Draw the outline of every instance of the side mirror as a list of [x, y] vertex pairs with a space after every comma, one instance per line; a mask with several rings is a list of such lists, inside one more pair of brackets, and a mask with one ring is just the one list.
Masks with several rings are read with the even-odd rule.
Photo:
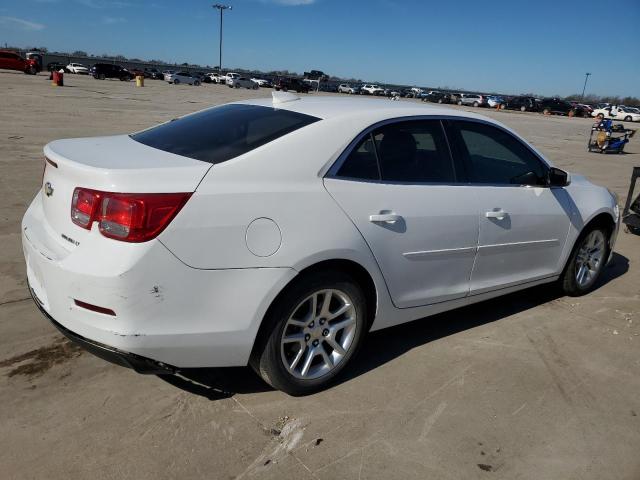
[[548, 185], [551, 187], [563, 187], [568, 186], [571, 182], [570, 176], [567, 172], [555, 167], [551, 167], [548, 172]]

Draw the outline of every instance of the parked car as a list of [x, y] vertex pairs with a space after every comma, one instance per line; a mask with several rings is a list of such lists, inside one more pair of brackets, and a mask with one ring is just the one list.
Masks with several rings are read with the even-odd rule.
[[562, 115], [575, 116], [588, 117], [589, 115], [586, 110], [579, 106], [575, 106], [568, 102], [558, 98], [552, 97], [554, 98], [545, 98], [540, 101], [539, 108], [545, 115]]
[[489, 118], [414, 104], [329, 98], [300, 99], [296, 95], [275, 94], [273, 102], [265, 99], [213, 107], [134, 134], [53, 141], [44, 147], [45, 166], [41, 188], [23, 217], [21, 231], [29, 291], [44, 316], [67, 337], [101, 357], [143, 373], [176, 374], [187, 368], [250, 365], [272, 386], [296, 396], [325, 388], [351, 363], [367, 333], [555, 280], [567, 295], [583, 295], [594, 289], [614, 247], [620, 219], [616, 195], [578, 175], [573, 176], [555, 167], [523, 139]]
[[277, 92], [281, 90], [286, 92], [290, 90], [295, 91], [299, 93], [307, 93], [311, 90], [311, 86], [307, 83], [300, 80], [296, 78], [288, 77], [279, 77], [274, 83], [274, 87]]
[[88, 67], [87, 67], [82, 64], [78, 63], [69, 63], [66, 67], [66, 71], [70, 73], [77, 74], [83, 74], [88, 75], [89, 71]]
[[330, 77], [323, 72], [319, 70], [312, 70], [308, 72], [304, 72], [304, 76], [306, 79], [313, 80], [319, 80], [321, 81], [326, 80]]
[[101, 63], [96, 63], [89, 70], [90, 74], [96, 79], [103, 80], [109, 78], [116, 78], [122, 81], [131, 81], [135, 76], [128, 70], [120, 65]]
[[491, 95], [485, 97], [486, 99], [486, 105], [491, 108], [495, 108], [504, 104], [505, 101], [503, 97], [499, 96]]
[[174, 85], [178, 85], [183, 83], [195, 86], [199, 86], [201, 83], [200, 79], [187, 71], [179, 71], [165, 76], [167, 82]]
[[640, 110], [630, 107], [612, 105], [601, 109], [592, 110], [594, 111], [590, 114], [593, 116], [600, 119], [610, 119], [621, 120], [631, 122], [636, 122], [640, 121]]
[[127, 70], [131, 71], [129, 72], [135, 77], [133, 78], [140, 76], [145, 76], [145, 71], [139, 68], [131, 68]]
[[240, 77], [240, 74], [233, 72], [229, 72], [222, 77], [220, 77], [224, 79], [224, 82], [222, 83], [228, 84], [232, 80]]
[[168, 77], [177, 72], [174, 70], [166, 70], [162, 72], [164, 81], [168, 81]]
[[430, 102], [434, 103], [443, 104], [456, 103], [452, 101], [451, 94], [446, 92], [431, 92], [422, 98], [422, 101], [426, 102]]
[[361, 94], [370, 95], [383, 95], [384, 93], [384, 89], [377, 85], [373, 84], [366, 84], [361, 87], [360, 92]]
[[359, 92], [359, 88], [354, 87], [349, 84], [340, 84], [338, 87], [338, 93], [354, 94], [358, 94]]
[[235, 77], [230, 79], [226, 84], [231, 88], [239, 88], [254, 89], [258, 89], [259, 87], [258, 83], [254, 82], [249, 78], [241, 76]]
[[40, 70], [39, 63], [34, 59], [25, 59], [15, 52], [10, 50], [0, 50], [0, 69], [4, 69], [20, 71], [27, 74], [37, 74]]
[[164, 75], [160, 71], [155, 68], [145, 68], [144, 70], [144, 74], [145, 78], [152, 79], [160, 80], [164, 79]]
[[59, 62], [51, 62], [47, 64], [46, 68], [48, 72], [50, 72], [63, 70], [63, 73], [68, 73], [67, 66]]
[[392, 98], [399, 97], [400, 97], [401, 94], [400, 91], [393, 89], [385, 89], [384, 92], [384, 96]]
[[487, 100], [485, 96], [477, 94], [461, 94], [462, 96], [458, 100], [458, 105], [466, 105], [475, 107], [486, 106], [487, 104]]
[[269, 80], [261, 78], [251, 78], [251, 81], [257, 83], [259, 87], [268, 88], [272, 88], [273, 84]]
[[534, 97], [526, 96], [517, 96], [508, 99], [503, 105], [505, 109], [525, 111], [532, 111], [534, 112], [539, 111], [539, 100]]
[[223, 83], [223, 82], [219, 73], [216, 73], [211, 72], [206, 74], [206, 76], [210, 79], [211, 83], [217, 83], [215, 84]]

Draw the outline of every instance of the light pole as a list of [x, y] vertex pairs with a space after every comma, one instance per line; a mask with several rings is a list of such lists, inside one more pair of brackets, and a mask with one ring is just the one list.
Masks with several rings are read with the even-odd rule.
[[585, 80], [582, 93], [581, 100], [582, 101], [584, 100], [584, 96], [586, 88], [586, 86], [588, 79], [591, 74], [587, 72], [585, 75]]
[[223, 10], [232, 10], [232, 6], [225, 5], [221, 4], [213, 4], [212, 7], [219, 10], [220, 14], [220, 26], [219, 49], [219, 73], [222, 73], [222, 44]]

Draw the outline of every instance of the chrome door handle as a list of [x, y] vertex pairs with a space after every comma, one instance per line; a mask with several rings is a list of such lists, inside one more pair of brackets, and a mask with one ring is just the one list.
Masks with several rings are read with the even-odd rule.
[[369, 216], [369, 221], [375, 223], [382, 223], [393, 224], [402, 219], [401, 215], [393, 214], [374, 214]]
[[500, 209], [498, 210], [489, 211], [485, 212], [485, 217], [488, 218], [494, 218], [500, 220], [504, 219], [509, 214], [501, 209]]

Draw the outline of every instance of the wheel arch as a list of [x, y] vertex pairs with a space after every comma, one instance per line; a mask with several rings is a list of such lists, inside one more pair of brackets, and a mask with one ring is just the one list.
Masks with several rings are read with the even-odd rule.
[[572, 254], [579, 242], [590, 229], [595, 226], [604, 226], [609, 232], [609, 241], [610, 245], [616, 228], [616, 224], [615, 219], [612, 213], [606, 210], [601, 210], [588, 219], [580, 230], [567, 253], [566, 257], [563, 264], [562, 273], [565, 271], [571, 259]]
[[308, 266], [298, 271], [297, 275], [288, 282], [278, 293], [273, 299], [266, 310], [262, 318], [253, 343], [250, 358], [254, 358], [255, 354], [260, 351], [261, 347], [267, 338], [266, 333], [271, 326], [269, 321], [267, 321], [271, 312], [281, 297], [304, 275], [311, 275], [317, 272], [331, 271], [332, 272], [342, 272], [347, 274], [354, 278], [362, 288], [365, 296], [369, 313], [369, 317], [367, 320], [367, 332], [373, 324], [378, 308], [378, 289], [370, 272], [362, 265], [356, 261], [344, 258], [334, 258], [319, 261]]

